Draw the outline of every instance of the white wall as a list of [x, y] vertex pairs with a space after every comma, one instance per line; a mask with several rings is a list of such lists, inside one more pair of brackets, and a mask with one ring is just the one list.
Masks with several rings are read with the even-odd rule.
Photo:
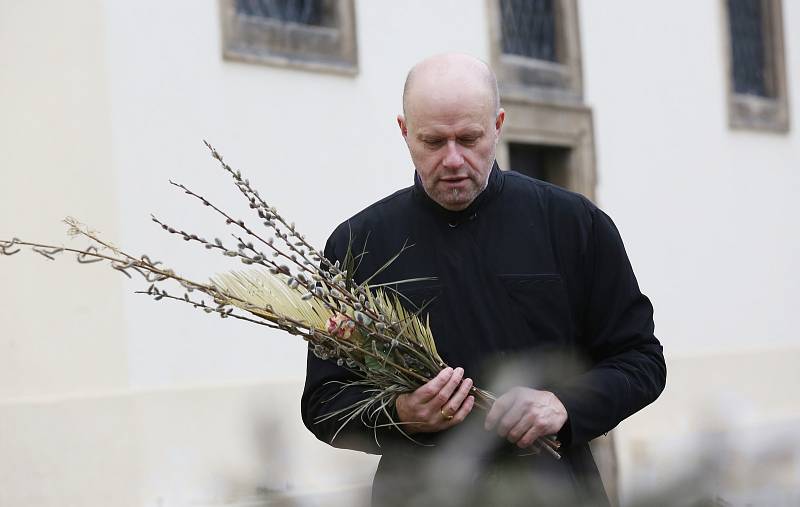
[[[181, 226], [205, 234], [228, 234], [208, 212], [168, 187], [167, 178], [178, 179], [228, 207], [240, 204], [239, 194], [216, 167], [200, 141], [207, 138], [235, 166], [247, 174], [257, 189], [322, 248], [329, 232], [344, 219], [381, 197], [412, 183], [412, 169], [396, 124], [405, 72], [416, 61], [429, 53], [458, 49], [481, 55], [487, 46], [484, 32], [451, 29], [457, 26], [483, 26], [482, 2], [360, 2], [356, 5], [360, 74], [349, 77], [225, 61], [221, 59], [220, 22], [216, 0], [200, 2], [110, 2], [107, 13], [113, 156], [124, 245], [147, 245], [148, 251], [201, 277], [236, 264], [221, 262], [197, 248], [185, 248], [180, 238], [168, 238], [148, 220], [150, 211]], [[161, 308], [141, 297], [127, 296], [125, 302], [131, 335], [129, 343], [130, 381], [135, 386], [226, 382], [259, 379], [303, 379], [305, 349], [291, 337], [171, 308]], [[414, 37], [413, 33], [429, 33], [434, 37]]]
[[[796, 71], [800, 68], [800, 4], [784, 1], [784, 28], [792, 129], [787, 135], [730, 130], [727, 124], [723, 2], [683, 2], [580, 2], [586, 100], [594, 111], [599, 179], [598, 200], [618, 224], [641, 286], [654, 302], [657, 335], [663, 343], [668, 364], [667, 388], [659, 401], [622, 423], [616, 432], [622, 499], [628, 503], [656, 491], [688, 495], [717, 495], [734, 505], [793, 505], [800, 496], [800, 431], [800, 409], [795, 402], [800, 343], [793, 317], [800, 300], [799, 254], [800, 182], [800, 88]], [[661, 503], [645, 499], [641, 505]]]
[[[221, 60], [219, 6], [217, 1], [30, 3], [0, 0], [0, 132], [0, 238], [13, 236], [66, 242], [59, 219], [73, 213], [133, 253], [148, 253], [198, 278], [237, 266], [167, 235], [148, 220], [151, 212], [175, 225], [209, 236], [228, 234], [213, 216], [167, 184], [172, 177], [246, 217], [248, 211], [201, 144], [207, 138], [320, 247], [334, 225], [375, 200], [411, 183], [412, 169], [395, 123], [405, 71], [416, 61], [432, 53], [455, 50], [489, 57], [486, 3], [481, 0], [356, 1], [360, 72], [353, 78]], [[697, 407], [733, 400], [747, 417], [731, 417], [726, 431], [756, 433], [759, 427], [798, 427], [800, 409], [789, 402], [799, 342], [790, 320], [798, 301], [798, 192], [800, 93], [794, 71], [800, 64], [800, 5], [783, 2], [793, 128], [788, 135], [733, 132], [727, 128], [720, 3], [684, 1], [680, 3], [580, 2], [586, 100], [594, 111], [600, 202], [620, 228], [643, 290], [654, 300], [657, 332], [669, 357], [670, 374], [664, 398], [622, 425], [618, 435], [624, 497], [633, 498], [638, 486], [669, 471], [677, 452], [703, 432]], [[320, 499], [346, 506], [362, 499], [375, 459], [318, 444], [300, 424], [298, 400], [305, 363], [304, 345], [295, 339], [131, 294], [143, 286], [100, 266], [79, 266], [66, 257], [55, 263], [22, 255], [0, 263], [0, 505], [57, 505], [66, 498], [77, 504], [168, 505], [236, 503], [264, 486], [313, 506]], [[272, 414], [270, 439], [246, 429], [265, 419], [262, 409]], [[86, 492], [100, 476], [109, 478], [93, 492]], [[741, 458], [749, 467], [758, 453]], [[286, 441], [299, 446], [287, 456]], [[793, 449], [784, 463], [797, 463]], [[662, 438], [672, 427], [674, 440]]]
[[[40, 3], [0, 1], [0, 226], [0, 239], [20, 238], [83, 246], [80, 241], [68, 242], [62, 220], [69, 214], [88, 222], [114, 242], [119, 239], [117, 197], [114, 170], [111, 163], [111, 124], [103, 2], [93, 1], [74, 3], [52, 2], [44, 9]], [[21, 254], [0, 260], [0, 399], [62, 394], [127, 386], [126, 328], [121, 325], [123, 277], [98, 266], [80, 266], [67, 257], [54, 264], [38, 256]]]
[[[416, 61], [429, 53], [458, 49], [480, 55], [487, 48], [484, 35], [442, 29], [453, 26], [483, 26], [482, 2], [357, 3], [360, 73], [354, 78], [222, 61], [218, 1], [184, 2], [97, 2], [78, 5], [0, 3], [1, 43], [2, 81], [2, 148], [12, 163], [3, 167], [1, 235], [63, 241], [62, 215], [75, 214], [134, 255], [146, 253], [201, 279], [234, 266], [166, 235], [148, 220], [151, 212], [176, 225], [210, 236], [226, 233], [206, 211], [170, 188], [168, 178], [186, 183], [228, 208], [248, 211], [201, 144], [207, 138], [320, 247], [334, 226], [362, 207], [412, 181], [412, 170], [395, 123], [405, 71]], [[144, 284], [126, 280], [106, 268], [77, 266], [66, 257], [50, 267], [37, 258], [13, 258], [0, 262], [3, 290], [0, 381], [0, 505], [109, 505], [215, 505], [264, 501], [263, 487], [305, 505], [362, 503], [375, 463], [374, 457], [334, 450], [316, 441], [300, 424], [298, 403], [305, 363], [303, 342], [133, 295]], [[45, 310], [17, 294], [43, 292], [63, 305]], [[269, 435], [241, 432], [265, 418], [259, 410], [269, 410]], [[47, 190], [35, 213], [25, 213], [36, 188]], [[412, 36], [420, 31], [439, 34], [432, 39]]]
[[622, 233], [642, 288], [655, 300], [657, 332], [669, 354], [691, 354], [754, 347], [800, 345], [791, 309], [798, 306], [800, 236], [796, 233], [800, 209], [800, 128], [800, 92], [796, 72], [800, 67], [800, 33], [794, 28], [800, 24], [800, 6], [795, 2], [783, 2], [792, 127], [789, 135], [733, 131], [727, 125], [722, 2], [581, 2], [581, 22], [587, 102], [594, 108], [599, 177], [598, 199], [616, 221]]

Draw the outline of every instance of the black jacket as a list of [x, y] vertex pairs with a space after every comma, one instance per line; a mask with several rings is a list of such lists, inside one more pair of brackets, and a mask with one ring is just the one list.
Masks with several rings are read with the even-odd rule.
[[[655, 337], [651, 303], [640, 291], [617, 230], [610, 218], [584, 197], [549, 184], [514, 173], [500, 171], [495, 164], [485, 190], [464, 211], [450, 212], [429, 199], [417, 177], [414, 185], [377, 202], [338, 227], [328, 240], [324, 254], [330, 259], [343, 259], [350, 240], [356, 253], [365, 252], [355, 278], [364, 280], [409, 242], [412, 246], [374, 280], [378, 283], [428, 276], [436, 279], [397, 286], [417, 306], [425, 304], [439, 353], [450, 367], [462, 366], [477, 386], [500, 393], [516, 384], [553, 391], [568, 410], [568, 421], [559, 436], [564, 445], [560, 462], [546, 455], [520, 457], [513, 446], [482, 430], [483, 413], [476, 409], [463, 424], [439, 434], [420, 435], [415, 445], [390, 427], [371, 429], [354, 420], [331, 442], [340, 421], [315, 422], [318, 417], [363, 397], [353, 388], [333, 397], [339, 387], [325, 382], [351, 377], [347, 371], [310, 353], [301, 413], [305, 424], [322, 442], [383, 455], [373, 486], [373, 500], [377, 505], [395, 497], [410, 506], [420, 494], [420, 504], [515, 504], [536, 505], [534, 497], [547, 505], [607, 502], [587, 443], [657, 398], [665, 386], [666, 368], [660, 343]], [[437, 487], [438, 476], [474, 484], [465, 498]], [[516, 500], [500, 499], [497, 493], [515, 488], [522, 492]], [[460, 472], [441, 473], [449, 460], [465, 464]], [[507, 477], [521, 477], [516, 486], [503, 482]]]

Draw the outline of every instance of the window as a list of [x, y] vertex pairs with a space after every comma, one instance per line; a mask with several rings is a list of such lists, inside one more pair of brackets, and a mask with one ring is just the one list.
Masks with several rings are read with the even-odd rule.
[[493, 47], [492, 63], [506, 94], [553, 101], [579, 103], [582, 96], [580, 54], [578, 31], [577, 6], [576, 0], [490, 0]]
[[729, 126], [736, 128], [785, 132], [789, 129], [788, 103], [783, 49], [782, 10], [781, 0], [724, 0], [727, 17], [726, 27], [728, 62], [728, 100]]
[[324, 26], [324, 22], [332, 20], [330, 9], [331, 5], [320, 0], [236, 0], [235, 9], [238, 14], [246, 16], [268, 18], [285, 23], [297, 23], [303, 25]]
[[537, 179], [549, 182], [565, 188], [570, 185], [566, 178], [568, 173], [570, 150], [566, 148], [543, 145], [536, 145], [516, 143], [509, 143], [508, 147], [509, 153], [509, 170], [515, 171]]
[[501, 0], [501, 15], [502, 49], [504, 54], [519, 55], [528, 58], [553, 62], [560, 62], [556, 50], [556, 15], [553, 0]]
[[596, 181], [592, 111], [583, 103], [581, 57], [578, 28], [577, 0], [487, 0], [490, 21], [491, 63], [497, 75], [502, 104], [507, 113], [502, 144], [498, 148], [497, 158], [501, 168], [516, 170], [593, 197]]
[[357, 73], [357, 51], [353, 0], [220, 0], [223, 31], [223, 55], [225, 59], [351, 74]]

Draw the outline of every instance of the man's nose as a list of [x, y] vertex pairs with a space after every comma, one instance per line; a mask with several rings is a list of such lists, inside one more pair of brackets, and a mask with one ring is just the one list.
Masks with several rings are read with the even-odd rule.
[[446, 152], [445, 157], [443, 161], [443, 165], [448, 168], [460, 168], [463, 164], [464, 160], [459, 148], [457, 144], [454, 140], [448, 140], [446, 147]]

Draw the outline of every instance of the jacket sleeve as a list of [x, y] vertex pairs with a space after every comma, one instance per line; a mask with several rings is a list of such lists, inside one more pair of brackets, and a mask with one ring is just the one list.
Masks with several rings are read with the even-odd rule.
[[[358, 375], [331, 361], [318, 358], [312, 351], [309, 344], [306, 378], [301, 404], [301, 414], [305, 426], [320, 440], [336, 447], [358, 450], [373, 454], [382, 454], [382, 446], [402, 438], [401, 434], [391, 426], [386, 426], [390, 421], [381, 413], [363, 419], [355, 418], [343, 426], [344, 420], [338, 416], [320, 421], [326, 414], [339, 410], [363, 399], [367, 396], [362, 387], [347, 387], [342, 390], [343, 382], [358, 380]], [[334, 233], [326, 244], [324, 255], [333, 262], [343, 259], [345, 253], [338, 251]], [[397, 416], [393, 413], [395, 420]]]
[[569, 445], [583, 444], [615, 427], [621, 421], [655, 400], [663, 390], [666, 382], [666, 366], [661, 345], [654, 335], [653, 308], [648, 298], [641, 293], [618, 231], [610, 218], [598, 208], [592, 208], [591, 213], [591, 230], [588, 238], [583, 269], [586, 284], [580, 345], [588, 356], [591, 368], [552, 389], [567, 409], [569, 421], [558, 435]]

